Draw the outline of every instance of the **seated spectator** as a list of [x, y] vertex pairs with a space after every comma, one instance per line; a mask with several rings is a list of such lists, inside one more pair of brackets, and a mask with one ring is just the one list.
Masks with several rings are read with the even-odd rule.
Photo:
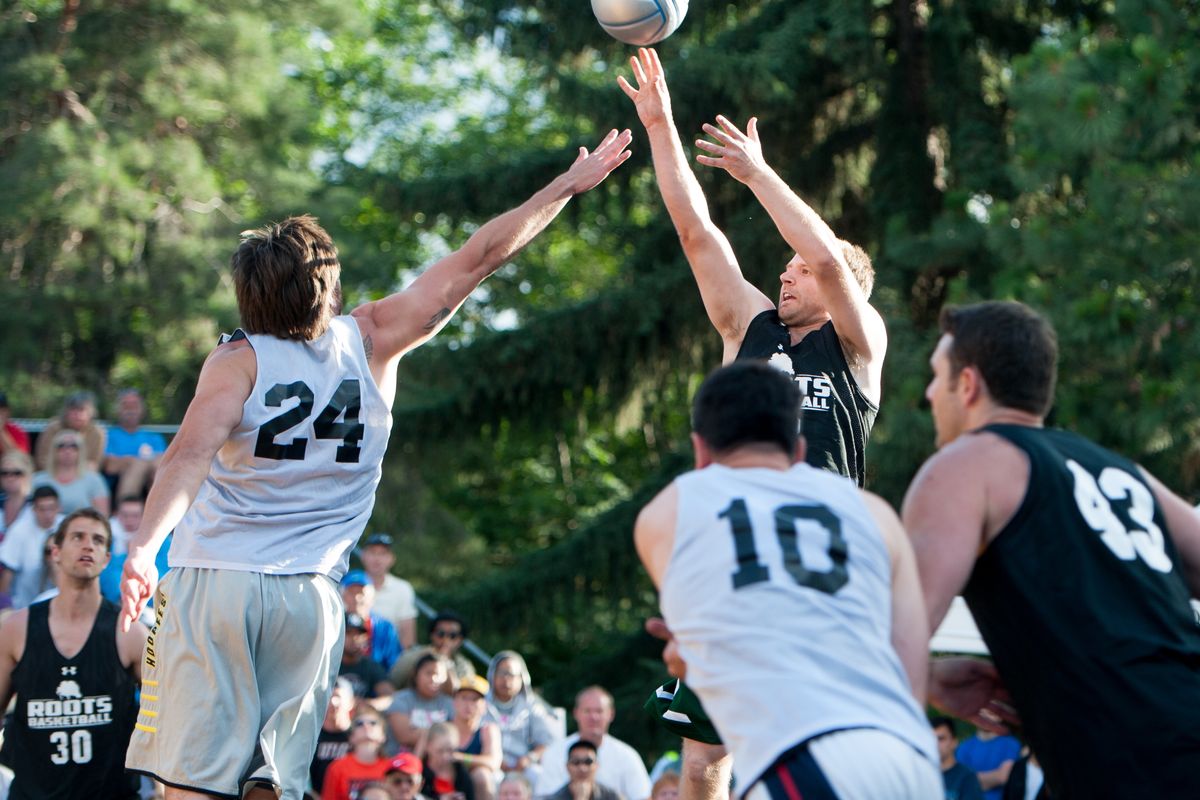
[[1017, 738], [1006, 735], [999, 735], [980, 729], [959, 745], [956, 751], [956, 759], [975, 773], [983, 790], [985, 800], [1001, 800], [1010, 770], [1020, 754], [1021, 746]]
[[108, 486], [100, 475], [88, 466], [88, 456], [83, 437], [76, 430], [60, 430], [53, 438], [49, 469], [34, 474], [32, 484], [35, 489], [41, 486], [51, 486], [57, 491], [64, 515], [78, 510], [90, 506], [107, 517], [110, 512], [110, 500]]
[[645, 766], [637, 752], [626, 743], [607, 733], [614, 716], [612, 697], [603, 687], [590, 686], [577, 693], [573, 715], [579, 731], [550, 745], [543, 755], [543, 771], [535, 788], [535, 797], [544, 797], [554, 794], [568, 782], [569, 775], [566, 769], [567, 754], [570, 746], [580, 739], [591, 742], [597, 749], [598, 769], [595, 777], [599, 783], [615, 790], [629, 800], [649, 800], [651, 787]]
[[412, 687], [396, 692], [387, 714], [393, 737], [400, 746], [410, 749], [416, 749], [420, 743], [423, 733], [436, 723], [446, 722], [452, 717], [454, 710], [453, 702], [443, 691], [443, 687], [448, 680], [446, 662], [435, 654], [428, 654], [418, 661]]
[[366, 621], [356, 613], [346, 613], [345, 618], [345, 639], [339, 672], [339, 677], [347, 680], [351, 684], [355, 698], [365, 700], [372, 706], [381, 711], [385, 711], [392, 705], [394, 689], [387, 679], [387, 674], [381, 665], [369, 657], [370, 644]]
[[116, 477], [116, 489], [114, 493], [117, 497], [132, 496], [143, 497], [152, 483], [157, 467], [166, 448], [166, 442], [160, 434], [140, 429], [146, 410], [141, 396], [136, 389], [125, 389], [118, 396], [116, 418], [117, 425], [107, 429], [107, 442], [103, 460], [103, 470], [106, 475]]
[[7, 454], [11, 452], [22, 452], [29, 455], [30, 449], [29, 435], [20, 427], [11, 421], [10, 409], [6, 393], [0, 391], [0, 454]]
[[370, 657], [381, 665], [385, 671], [390, 671], [400, 656], [402, 648], [394, 625], [374, 611], [375, 589], [367, 574], [359, 569], [346, 573], [341, 582], [343, 600], [346, 612], [357, 614], [367, 622], [370, 645]]
[[8, 450], [0, 458], [0, 503], [3, 507], [3, 512], [0, 516], [0, 539], [4, 534], [23, 512], [27, 512], [32, 488], [32, 461], [27, 454], [17, 450]]
[[665, 771], [661, 775], [652, 785], [651, 794], [651, 800], [678, 800], [681, 780], [680, 773], [673, 771]]
[[460, 651], [468, 635], [467, 625], [460, 615], [452, 611], [446, 610], [438, 613], [429, 624], [429, 647], [419, 648], [402, 656], [391, 673], [391, 679], [394, 686], [401, 687], [407, 686], [412, 679], [414, 666], [417, 660], [427, 653], [437, 654], [447, 659], [452, 666], [451, 679], [445, 690], [447, 694], [452, 694], [461, 679], [476, 674], [474, 666]]
[[390, 791], [390, 800], [427, 800], [427, 796], [422, 793], [423, 785], [423, 765], [420, 759], [410, 753], [400, 753], [391, 760], [384, 782]]
[[338, 678], [335, 683], [319, 734], [313, 760], [310, 766], [310, 783], [313, 788], [323, 787], [324, 777], [330, 764], [348, 754], [351, 747], [350, 734], [353, 724], [353, 713], [355, 706], [355, 700], [351, 684], [343, 678]]
[[370, 706], [362, 706], [355, 714], [350, 735], [351, 750], [344, 756], [331, 763], [326, 770], [321, 791], [321, 800], [354, 800], [358, 790], [368, 783], [383, 779], [390, 762], [381, 755], [386, 738], [382, 716]]
[[63, 518], [57, 492], [51, 486], [35, 488], [32, 494], [32, 513], [22, 515], [8, 531], [0, 547], [0, 594], [10, 594], [12, 607], [19, 609], [28, 606], [34, 599], [52, 585], [44, 567], [46, 543]]
[[441, 722], [433, 725], [428, 729], [424, 749], [424, 763], [423, 778], [427, 795], [435, 800], [475, 800], [473, 783], [464, 764], [456, 758], [459, 741], [457, 731], [451, 723]]
[[361, 788], [353, 800], [391, 800], [392, 796], [392, 792], [386, 784], [376, 781], [372, 781]]
[[499, 777], [502, 758], [501, 735], [497, 725], [486, 718], [487, 705], [486, 700], [489, 689], [487, 681], [480, 676], [472, 675], [462, 681], [455, 692], [453, 700], [454, 708], [452, 721], [461, 743], [455, 757], [468, 769], [474, 785], [476, 800], [492, 800], [494, 786]]
[[35, 465], [37, 470], [50, 471], [52, 462], [54, 438], [63, 430], [72, 430], [81, 435], [87, 457], [84, 462], [90, 471], [100, 473], [100, 465], [106, 446], [106, 431], [94, 422], [96, 410], [95, 399], [92, 393], [84, 391], [72, 394], [66, 400], [60, 416], [50, 422], [38, 437], [35, 450]]
[[488, 698], [488, 718], [497, 724], [501, 734], [503, 755], [502, 766], [504, 773], [521, 773], [531, 782], [535, 781], [540, 770], [540, 761], [546, 748], [555, 738], [547, 705], [532, 689], [525, 660], [516, 651], [506, 650], [496, 654], [489, 665], [488, 679], [491, 689]]
[[931, 719], [930, 724], [935, 733], [945, 792], [945, 800], [982, 800], [983, 794], [977, 778], [973, 771], [957, 761], [955, 754], [958, 742], [954, 721], [950, 717], [940, 716]]
[[566, 769], [569, 777], [567, 783], [551, 796], [551, 800], [623, 800], [623, 796], [612, 788], [597, 782], [597, 774], [600, 766], [596, 745], [585, 739], [578, 739], [568, 747]]
[[497, 800], [532, 800], [532, 784], [520, 774], [514, 772], [506, 775], [501, 781], [497, 789]]
[[414, 590], [409, 582], [390, 573], [396, 560], [393, 537], [386, 533], [374, 533], [365, 539], [359, 553], [360, 560], [375, 590], [374, 611], [389, 621], [397, 630], [402, 647], [407, 650], [415, 645], [415, 628], [417, 613]]
[[141, 496], [133, 495], [122, 495], [117, 501], [115, 513], [110, 520], [113, 536], [113, 555], [123, 554], [127, 552], [129, 540], [136, 534], [140, 526], [144, 512], [145, 503]]

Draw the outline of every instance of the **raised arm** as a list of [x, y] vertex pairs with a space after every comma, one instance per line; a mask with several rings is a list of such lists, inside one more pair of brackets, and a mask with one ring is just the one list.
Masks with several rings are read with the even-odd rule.
[[869, 303], [867, 293], [859, 283], [847, 262], [845, 245], [817, 213], [794, 192], [764, 160], [757, 127], [757, 118], [750, 118], [744, 133], [725, 116], [716, 116], [717, 125], [705, 124], [702, 129], [715, 141], [697, 140], [696, 146], [708, 154], [696, 156], [699, 163], [723, 169], [751, 189], [787, 243], [805, 262], [815, 277], [823, 305], [828, 311], [840, 338], [848, 349], [868, 363], [882, 363], [887, 340], [882, 317]]
[[632, 137], [628, 130], [618, 133], [614, 128], [590, 154], [583, 146], [571, 167], [519, 206], [491, 220], [475, 232], [462, 247], [430, 266], [407, 288], [384, 299], [363, 305], [353, 311], [365, 339], [370, 338], [369, 358], [378, 382], [382, 370], [396, 358], [423, 343], [436, 334], [476, 287], [535, 238], [558, 214], [572, 197], [595, 187], [630, 156], [627, 147]]
[[243, 340], [220, 345], [209, 357], [202, 368], [195, 393], [178, 431], [164, 455], [146, 503], [143, 521], [137, 533], [130, 541], [121, 584], [121, 627], [126, 632], [141, 613], [154, 590], [157, 576], [154, 560], [162, 543], [190, 506], [209, 472], [213, 458], [242, 418], [243, 407], [252, 390], [256, 374], [256, 363], [253, 350], [247, 341]]
[[773, 302], [745, 280], [727, 239], [712, 221], [703, 191], [690, 166], [674, 123], [665, 75], [656, 51], [643, 48], [630, 61], [637, 89], [622, 76], [618, 76], [618, 85], [634, 103], [649, 138], [658, 187], [698, 286], [709, 319], [725, 341], [726, 362], [733, 360], [751, 318], [773, 306]]

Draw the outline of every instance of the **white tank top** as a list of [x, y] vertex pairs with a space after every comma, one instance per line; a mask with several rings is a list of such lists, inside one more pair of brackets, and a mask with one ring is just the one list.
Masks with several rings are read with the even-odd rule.
[[370, 373], [357, 324], [350, 315], [334, 318], [324, 336], [305, 342], [280, 339], [269, 335], [235, 333], [233, 338], [244, 336], [254, 348], [258, 375], [241, 420], [215, 458], [198, 495], [176, 529], [169, 555], [169, 565], [283, 574], [322, 573], [338, 581], [347, 570], [349, 552], [357, 542], [371, 514], [391, 424], [390, 401], [384, 398]]
[[891, 561], [883, 538], [853, 482], [802, 463], [785, 472], [764, 468], [735, 469], [714, 465], [678, 477], [678, 509], [673, 551], [661, 584], [661, 609], [688, 666], [687, 685], [694, 690], [734, 758], [737, 785], [745, 792], [781, 754], [816, 735], [846, 728], [876, 728], [895, 734], [937, 765], [935, 741], [891, 642]]

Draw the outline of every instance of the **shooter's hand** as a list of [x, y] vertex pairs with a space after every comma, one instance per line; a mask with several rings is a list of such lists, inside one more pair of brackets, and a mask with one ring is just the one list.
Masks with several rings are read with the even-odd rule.
[[638, 55], [629, 59], [637, 88], [630, 84], [623, 75], [618, 75], [617, 82], [622, 91], [634, 102], [639, 118], [647, 129], [662, 123], [670, 123], [672, 119], [670, 97], [661, 63], [655, 50], [651, 48], [639, 48]]

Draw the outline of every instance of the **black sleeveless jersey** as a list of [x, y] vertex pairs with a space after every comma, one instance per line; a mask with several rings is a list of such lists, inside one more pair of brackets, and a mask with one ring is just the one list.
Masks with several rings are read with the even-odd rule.
[[49, 600], [30, 606], [24, 654], [12, 672], [12, 686], [17, 700], [3, 743], [4, 762], [15, 771], [9, 800], [64, 800], [77, 798], [122, 800], [137, 798], [138, 778], [125, 772], [125, 757], [137, 710], [134, 700], [135, 680], [121, 664], [116, 644], [117, 606], [103, 599], [87, 642], [74, 658], [64, 658], [55, 647], [48, 625]]
[[862, 487], [865, 483], [865, 447], [879, 408], [864, 396], [854, 379], [831, 321], [807, 335], [793, 347], [788, 329], [780, 320], [776, 310], [768, 310], [757, 315], [748, 326], [736, 359], [763, 359], [777, 363], [777, 358], [789, 360], [794, 379], [805, 395], [802, 429], [807, 445], [806, 462], [812, 466], [829, 470], [853, 479]]
[[1200, 797], [1200, 628], [1191, 606], [1180, 560], [1153, 493], [1133, 463], [1069, 432], [1011, 425], [994, 425], [983, 428], [1018, 446], [1029, 458], [1029, 483], [1019, 509], [978, 560], [963, 594], [1021, 717], [1025, 735], [1043, 767], [1054, 799]]

